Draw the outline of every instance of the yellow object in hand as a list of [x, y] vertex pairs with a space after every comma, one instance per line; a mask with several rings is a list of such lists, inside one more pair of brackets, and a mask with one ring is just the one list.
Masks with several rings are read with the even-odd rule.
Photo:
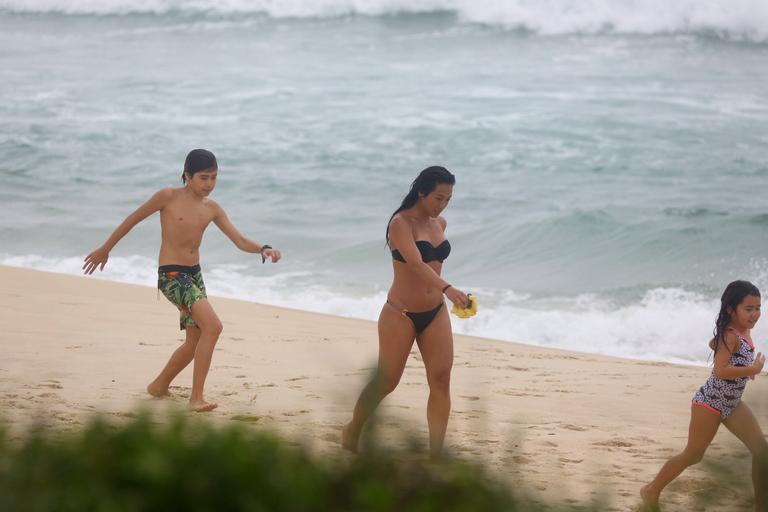
[[466, 308], [461, 308], [454, 304], [450, 312], [458, 317], [464, 319], [469, 318], [473, 316], [477, 313], [478, 308], [478, 304], [477, 299], [474, 295], [468, 294], [470, 301], [470, 305]]

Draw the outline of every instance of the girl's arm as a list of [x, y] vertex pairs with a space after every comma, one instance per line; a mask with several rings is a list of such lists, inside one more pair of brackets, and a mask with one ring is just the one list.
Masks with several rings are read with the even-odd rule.
[[271, 258], [273, 263], [277, 262], [281, 258], [281, 254], [278, 250], [262, 245], [247, 238], [238, 231], [229, 219], [222, 207], [216, 203], [214, 203], [216, 214], [213, 221], [219, 228], [240, 250], [250, 253], [259, 253], [265, 258]]
[[162, 209], [171, 198], [173, 194], [173, 189], [168, 188], [159, 191], [126, 218], [113, 232], [104, 244], [90, 253], [84, 260], [83, 270], [85, 274], [90, 275], [100, 266], [99, 270], [103, 270], [109, 258], [109, 253], [116, 244], [137, 224], [153, 213]]
[[[423, 261], [419, 250], [414, 239], [411, 228], [407, 220], [399, 216], [395, 216], [390, 224], [390, 246], [395, 246], [405, 260], [405, 264], [419, 276], [424, 282], [433, 287], [443, 290], [445, 295], [454, 303], [464, 307], [469, 303], [469, 299], [462, 291], [452, 287], [449, 283], [440, 277], [435, 270]], [[445, 220], [440, 223], [445, 229]]]
[[764, 365], [765, 359], [762, 353], [758, 353], [752, 366], [739, 367], [731, 365], [730, 360], [732, 353], [737, 350], [740, 342], [737, 336], [729, 332], [725, 335], [724, 343], [719, 344], [714, 359], [714, 374], [716, 378], [721, 379], [731, 380], [744, 377], [752, 377], [761, 372]]

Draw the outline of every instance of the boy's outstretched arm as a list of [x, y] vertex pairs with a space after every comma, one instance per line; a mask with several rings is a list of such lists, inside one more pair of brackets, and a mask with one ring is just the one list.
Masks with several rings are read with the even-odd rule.
[[269, 246], [262, 245], [248, 239], [239, 232], [231, 222], [221, 206], [216, 204], [217, 213], [214, 218], [214, 222], [225, 235], [240, 249], [245, 252], [261, 254], [263, 258], [271, 258], [273, 263], [279, 261], [281, 257], [280, 251]]
[[168, 188], [159, 191], [126, 218], [113, 232], [104, 244], [87, 255], [84, 260], [83, 270], [85, 274], [90, 275], [100, 266], [99, 270], [103, 270], [109, 258], [109, 253], [116, 244], [137, 224], [153, 213], [163, 208], [167, 201], [171, 199], [174, 189]]

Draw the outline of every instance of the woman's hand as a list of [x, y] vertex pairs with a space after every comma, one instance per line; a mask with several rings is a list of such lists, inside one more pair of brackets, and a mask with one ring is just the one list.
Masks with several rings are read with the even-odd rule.
[[444, 294], [450, 301], [458, 306], [463, 309], [467, 308], [470, 304], [470, 300], [468, 296], [462, 291], [451, 286], [445, 290]]
[[99, 248], [91, 252], [84, 260], [85, 262], [83, 266], [84, 274], [89, 275], [93, 273], [98, 266], [102, 271], [108, 260], [109, 256], [109, 252], [102, 247]]

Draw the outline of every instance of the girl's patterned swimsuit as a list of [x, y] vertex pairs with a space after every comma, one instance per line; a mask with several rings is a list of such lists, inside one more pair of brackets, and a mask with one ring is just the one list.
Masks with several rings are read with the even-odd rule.
[[[730, 416], [733, 411], [740, 402], [748, 377], [742, 377], [735, 379], [723, 379], [715, 378], [714, 371], [692, 399], [693, 405], [703, 406], [720, 414], [722, 421]], [[732, 329], [739, 339], [739, 347], [731, 356], [730, 365], [737, 367], [751, 366], [754, 361], [754, 345], [738, 332]]]

